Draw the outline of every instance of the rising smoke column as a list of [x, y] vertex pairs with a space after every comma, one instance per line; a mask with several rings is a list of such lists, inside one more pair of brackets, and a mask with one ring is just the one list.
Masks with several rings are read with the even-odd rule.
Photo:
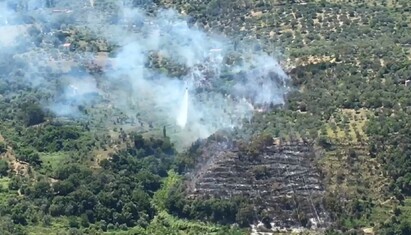
[[188, 89], [187, 87], [184, 94], [183, 101], [181, 107], [180, 112], [177, 118], [177, 124], [182, 128], [184, 128], [186, 126], [188, 115], [188, 110], [189, 96]]
[[[166, 125], [183, 127], [191, 130], [193, 134], [191, 140], [207, 137], [219, 129], [240, 126], [243, 121], [250, 119], [256, 106], [270, 103], [277, 104], [283, 102], [284, 82], [288, 78], [275, 59], [260, 51], [256, 51], [251, 47], [243, 46], [237, 51], [233, 51], [233, 41], [222, 35], [209, 34], [196, 27], [190, 27], [185, 18], [172, 9], [159, 9], [153, 14], [147, 14], [143, 8], [132, 8], [120, 2], [113, 2], [114, 9], [109, 12], [102, 12], [97, 1], [93, 9], [88, 1], [57, 1], [56, 7], [74, 11], [57, 15], [49, 13], [54, 9], [35, 9], [43, 6], [40, 0], [31, 0], [30, 7], [25, 8], [25, 12], [11, 13], [0, 8], [0, 15], [6, 15], [9, 20], [25, 14], [30, 15], [38, 25], [45, 24], [38, 29], [38, 37], [43, 40], [38, 42], [24, 43], [29, 37], [17, 38], [18, 44], [25, 45], [26, 55], [22, 60], [30, 66], [26, 66], [24, 79], [33, 84], [33, 78], [36, 78], [36, 84], [44, 89], [62, 86], [54, 99], [48, 99], [45, 106], [61, 116], [71, 115], [76, 116], [76, 108], [70, 110], [67, 104], [78, 105], [89, 105], [94, 98], [89, 93], [96, 93], [106, 98], [104, 106], [114, 107], [134, 119], [138, 113], [143, 121], [153, 121], [160, 126]], [[59, 63], [74, 61], [81, 62], [92, 56], [92, 52], [65, 51], [60, 45], [67, 42], [58, 38], [56, 33], [64, 24], [72, 27], [86, 27], [96, 35], [119, 47], [114, 57], [109, 59], [113, 65], [113, 69], [107, 70], [98, 81], [89, 75], [65, 74], [57, 69], [52, 68], [55, 81], [47, 73], [47, 65], [53, 63], [59, 69]], [[188, 72], [178, 77], [172, 76], [166, 72], [150, 67], [149, 55], [154, 51], [162, 61], [170, 61], [186, 68]], [[232, 64], [225, 62], [233, 53], [238, 55], [240, 62]], [[188, 105], [188, 93], [186, 88], [190, 89], [190, 112], [186, 112]], [[19, 23], [19, 26], [31, 27], [30, 23]], [[77, 88], [76, 95], [70, 90], [73, 86]], [[0, 39], [6, 39], [7, 35], [0, 35]], [[39, 58], [33, 60], [33, 54]], [[41, 58], [48, 61], [41, 62]]]
[[[210, 35], [197, 28], [190, 28], [186, 20], [173, 10], [159, 10], [154, 17], [148, 16], [140, 9], [133, 9], [123, 8], [123, 19], [136, 28], [135, 32], [125, 32], [126, 40], [110, 38], [123, 46], [114, 60], [118, 64], [117, 73], [121, 71], [122, 79], [126, 79], [135, 89], [131, 94], [137, 102], [146, 99], [145, 103], [150, 103], [159, 110], [164, 111], [164, 116], [170, 118], [169, 123], [176, 123], [181, 127], [188, 127], [200, 137], [204, 138], [219, 129], [240, 126], [244, 119], [250, 119], [255, 109], [253, 105], [274, 104], [283, 103], [284, 82], [288, 78], [275, 59], [260, 51], [254, 51], [250, 48], [242, 48], [241, 62], [233, 65], [227, 65], [224, 60], [233, 53], [233, 44], [230, 39], [220, 35]], [[180, 64], [188, 68], [189, 72], [181, 77], [177, 78], [156, 71], [146, 66], [148, 62], [147, 54], [151, 51], [155, 51], [163, 58]], [[190, 95], [190, 111], [185, 122], [185, 112], [181, 105], [183, 98], [181, 94], [185, 93], [186, 82], [192, 91]], [[119, 79], [118, 75], [112, 73], [108, 76], [114, 80]], [[229, 81], [221, 77], [226, 74], [230, 74]], [[147, 100], [148, 96], [141, 93], [156, 94]], [[204, 91], [198, 91], [199, 87]], [[129, 107], [126, 103], [125, 107]]]

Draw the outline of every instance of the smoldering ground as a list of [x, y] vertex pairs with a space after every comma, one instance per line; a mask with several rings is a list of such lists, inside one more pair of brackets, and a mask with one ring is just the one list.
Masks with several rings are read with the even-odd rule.
[[[50, 109], [58, 116], [81, 116], [77, 106], [89, 106], [101, 101], [101, 108], [115, 108], [137, 122], [152, 122], [154, 128], [162, 129], [166, 125], [171, 135], [175, 134], [174, 138], [187, 139], [189, 143], [197, 138], [205, 138], [219, 129], [240, 126], [243, 121], [251, 118], [256, 105], [283, 103], [287, 77], [275, 59], [263, 52], [254, 50], [251, 46], [243, 45], [235, 48], [231, 40], [221, 35], [214, 35], [204, 32], [195, 26], [189, 26], [187, 19], [171, 9], [158, 9], [149, 15], [143, 7], [132, 7], [124, 1], [117, 1], [110, 6], [110, 12], [104, 10], [99, 1], [93, 1], [87, 4], [82, 1], [61, 2], [50, 5], [50, 1], [30, 1], [31, 6], [10, 5], [10, 1], [0, 4], [0, 15], [3, 16], [0, 31], [6, 27], [21, 28], [14, 37], [9, 34], [0, 34], [0, 47], [2, 59], [11, 53], [14, 61], [25, 64], [23, 80], [31, 86], [39, 86], [50, 89], [51, 98], [43, 100], [44, 108]], [[96, 77], [85, 72], [79, 64], [95, 56], [95, 52], [69, 50], [63, 46], [69, 43], [59, 32], [65, 27], [72, 28], [87, 28], [98, 38], [118, 47], [113, 57], [107, 59], [112, 66]], [[179, 115], [186, 87], [189, 91], [188, 123], [183, 130], [176, 125], [176, 119]], [[172, 74], [165, 68], [156, 68], [151, 57], [153, 53], [157, 55], [157, 60], [162, 61], [162, 66], [167, 67], [173, 64], [185, 70], [177, 76]], [[238, 58], [235, 63], [227, 63], [228, 59], [234, 55]], [[4, 69], [2, 79], [14, 73]], [[70, 69], [61, 69], [68, 64]], [[15, 63], [10, 66], [19, 69]], [[79, 72], [71, 71], [75, 67]]]

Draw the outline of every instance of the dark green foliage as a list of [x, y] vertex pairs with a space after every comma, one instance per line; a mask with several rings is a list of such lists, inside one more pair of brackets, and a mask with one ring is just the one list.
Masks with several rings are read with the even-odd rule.
[[248, 204], [240, 206], [240, 207], [236, 215], [236, 220], [239, 224], [240, 226], [244, 227], [248, 226], [252, 223], [254, 222], [254, 210], [252, 205], [246, 205]]
[[16, 154], [17, 159], [31, 164], [34, 166], [39, 166], [42, 162], [40, 158], [40, 153], [50, 153], [62, 151], [75, 153], [75, 158], [86, 157], [87, 153], [95, 146], [95, 141], [85, 127], [72, 124], [64, 125], [57, 123], [45, 124], [44, 126], [32, 127], [25, 129], [16, 128], [18, 133], [13, 135], [7, 136], [12, 141], [11, 144]]
[[263, 166], [258, 166], [253, 169], [253, 172], [255, 176], [256, 180], [266, 179], [270, 177], [271, 176], [267, 167]]
[[165, 204], [167, 210], [172, 214], [184, 218], [200, 220], [207, 220], [216, 223], [225, 224], [229, 225], [237, 222], [241, 227], [247, 227], [255, 218], [255, 212], [250, 201], [240, 197], [235, 197], [231, 199], [196, 199], [194, 200], [186, 198], [184, 192], [184, 186], [181, 182], [174, 186], [167, 192]]
[[187, 152], [182, 154], [181, 153], [177, 155], [174, 162], [175, 166], [176, 167], [178, 172], [181, 173], [185, 172], [189, 169], [191, 169], [194, 167], [196, 159], [189, 156], [196, 156], [198, 155], [197, 152], [201, 142], [200, 140], [196, 140], [188, 149]]
[[13, 220], [9, 217], [2, 217], [2, 219], [0, 222], [0, 234], [7, 235], [25, 235], [28, 233], [26, 232], [25, 232], [21, 225], [20, 225], [13, 223]]
[[18, 160], [26, 162], [36, 166], [40, 165], [41, 163], [40, 157], [37, 151], [31, 148], [20, 148], [15, 152], [17, 153], [16, 157]]
[[9, 166], [8, 162], [6, 160], [0, 159], [0, 177], [5, 176], [8, 174]]
[[318, 142], [319, 146], [323, 147], [325, 149], [330, 150], [332, 146], [332, 144], [329, 139], [325, 136], [321, 136], [318, 138]]
[[387, 112], [380, 113], [370, 121], [367, 129], [367, 133], [371, 138], [370, 150], [371, 154], [375, 154], [380, 161], [384, 163], [384, 166], [390, 176], [394, 179], [392, 187], [394, 188], [398, 188], [407, 195], [411, 195], [411, 164], [410, 151], [411, 131], [409, 126], [411, 119], [411, 113], [402, 111], [395, 112], [393, 116], [391, 111], [385, 111]]
[[24, 133], [25, 134], [24, 139], [27, 144], [34, 147], [37, 151], [42, 152], [47, 152], [68, 151], [79, 150], [85, 148], [92, 148], [92, 142], [91, 138], [88, 133], [84, 133], [86, 132], [85, 128], [77, 126], [68, 126], [48, 125], [46, 126], [37, 128], [33, 130], [30, 130]]
[[411, 223], [406, 218], [398, 217], [392, 217], [392, 219], [387, 223], [383, 224], [379, 231], [379, 234], [384, 235], [402, 235], [411, 234]]
[[30, 126], [39, 124], [45, 121], [45, 114], [42, 109], [38, 104], [34, 104], [26, 103], [28, 104], [23, 104], [21, 114], [21, 118], [23, 122], [26, 126]]
[[[99, 172], [93, 172], [86, 166], [75, 163], [62, 164], [54, 171], [54, 178], [59, 180], [51, 185], [49, 180], [44, 178], [32, 183], [20, 177], [13, 177], [9, 185], [10, 189], [16, 190], [20, 189], [27, 199], [34, 202], [39, 201], [45, 201], [50, 204], [43, 211], [53, 217], [64, 216], [69, 216], [69, 228], [81, 228], [88, 227], [98, 221], [105, 221], [110, 224], [118, 224], [125, 228], [138, 225], [145, 226], [154, 216], [156, 212], [151, 203], [151, 198], [161, 185], [161, 177], [166, 175], [173, 159], [169, 152], [175, 152], [172, 148], [155, 139], [147, 140], [141, 138], [141, 136], [135, 135], [134, 140], [135, 145], [113, 155], [111, 160], [102, 162], [104, 169]], [[34, 205], [26, 201], [20, 202], [16, 201], [6, 206], [5, 211], [10, 211], [14, 222], [18, 224], [26, 225], [30, 223], [31, 218], [27, 211]], [[70, 132], [65, 132], [67, 136], [71, 136]], [[44, 224], [51, 223], [45, 220]]]
[[2, 142], [0, 142], [0, 154], [5, 153], [7, 151], [7, 147], [6, 143]]

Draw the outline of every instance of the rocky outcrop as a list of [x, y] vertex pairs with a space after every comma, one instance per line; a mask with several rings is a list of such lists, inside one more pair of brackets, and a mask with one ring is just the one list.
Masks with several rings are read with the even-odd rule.
[[224, 137], [219, 139], [214, 136], [203, 142], [199, 143], [192, 148], [191, 152], [198, 156], [196, 167], [189, 175], [188, 189], [191, 197], [200, 198], [231, 198], [238, 195], [251, 199], [258, 214], [262, 212], [273, 220], [272, 227], [325, 227], [326, 215], [322, 204], [323, 190], [319, 174], [313, 165], [313, 150], [308, 144], [300, 143], [276, 144], [272, 141], [261, 144], [249, 143], [245, 146], [241, 144]]

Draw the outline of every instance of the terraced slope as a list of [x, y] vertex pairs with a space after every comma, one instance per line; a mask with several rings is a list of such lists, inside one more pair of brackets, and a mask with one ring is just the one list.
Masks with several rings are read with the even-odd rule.
[[222, 198], [229, 199], [239, 195], [253, 200], [254, 210], [260, 212], [262, 211], [271, 218], [275, 226], [285, 227], [314, 226], [325, 226], [328, 219], [322, 203], [324, 191], [321, 181], [320, 173], [313, 164], [313, 149], [308, 145], [300, 142], [281, 144], [266, 140], [263, 147], [256, 153], [243, 148], [242, 144], [226, 139], [210, 139], [197, 146], [196, 155], [198, 153], [196, 169], [190, 173], [189, 190], [192, 198]]

